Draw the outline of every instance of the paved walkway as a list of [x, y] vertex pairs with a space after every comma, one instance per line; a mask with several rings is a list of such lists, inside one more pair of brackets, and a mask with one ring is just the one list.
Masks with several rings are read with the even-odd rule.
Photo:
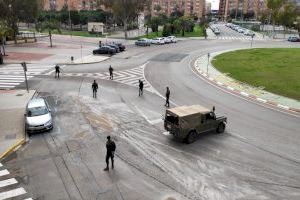
[[0, 111], [1, 115], [0, 122], [0, 159], [1, 159], [12, 151], [18, 146], [25, 142], [24, 117], [25, 109], [27, 102], [34, 96], [35, 92], [34, 90], [30, 90], [28, 94], [26, 90], [0, 90]]
[[[265, 91], [263, 87], [257, 87], [251, 86], [234, 79], [230, 77], [226, 74], [219, 72], [216, 68], [215, 69], [209, 61], [208, 65], [208, 56], [206, 55], [198, 58], [195, 63], [194, 67], [202, 76], [206, 78], [220, 86], [225, 87], [229, 90], [233, 92], [238, 92], [240, 95], [254, 99], [262, 103], [266, 103], [271, 104], [282, 109], [295, 111], [300, 113], [300, 102], [296, 100], [285, 97], [278, 95]], [[228, 51], [223, 51], [210, 54], [210, 61], [217, 55], [227, 52]], [[229, 50], [232, 51], [234, 50]]]

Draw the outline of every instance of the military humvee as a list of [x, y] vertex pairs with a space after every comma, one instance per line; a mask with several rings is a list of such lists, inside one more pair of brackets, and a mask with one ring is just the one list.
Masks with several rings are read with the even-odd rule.
[[214, 110], [210, 110], [206, 108], [199, 105], [194, 105], [190, 106], [183, 106], [167, 109], [165, 114], [164, 125], [165, 129], [175, 136], [179, 140], [184, 142], [191, 143], [195, 141], [200, 133], [211, 131], [215, 130], [218, 133], [223, 133], [225, 129], [227, 118], [223, 116], [216, 116]]

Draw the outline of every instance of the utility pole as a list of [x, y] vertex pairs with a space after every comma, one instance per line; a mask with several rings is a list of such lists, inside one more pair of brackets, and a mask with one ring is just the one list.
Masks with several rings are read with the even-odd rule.
[[22, 62], [21, 64], [23, 68], [24, 72], [25, 79], [27, 91], [29, 94], [29, 89], [28, 84], [26, 72], [27, 72], [27, 66], [25, 62]]

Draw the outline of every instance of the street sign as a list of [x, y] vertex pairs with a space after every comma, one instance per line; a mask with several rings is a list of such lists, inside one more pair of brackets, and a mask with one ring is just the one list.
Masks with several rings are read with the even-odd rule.
[[22, 66], [24, 71], [27, 72], [27, 66], [25, 62], [22, 62], [21, 64]]

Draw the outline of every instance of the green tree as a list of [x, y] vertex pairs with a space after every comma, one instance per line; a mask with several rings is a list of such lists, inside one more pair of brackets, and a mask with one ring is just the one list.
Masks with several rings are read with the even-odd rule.
[[286, 0], [267, 0], [267, 6], [270, 10], [272, 19], [273, 28], [273, 32], [275, 32], [275, 23], [279, 21], [279, 11], [282, 7]]
[[128, 25], [129, 23], [134, 21], [137, 18], [138, 14], [144, 10], [144, 6], [146, 5], [148, 0], [101, 0], [99, 1], [107, 7], [107, 8], [111, 8], [113, 13], [116, 18], [122, 21], [124, 27], [125, 39], [127, 39], [128, 35], [127, 36]]
[[156, 33], [158, 37], [158, 28], [161, 23], [160, 18], [158, 17], [152, 17], [149, 23], [150, 26], [152, 30], [152, 32], [156, 32]]
[[38, 24], [37, 29], [37, 30], [41, 32], [42, 31], [47, 30], [49, 34], [50, 43], [50, 47], [53, 47], [52, 42], [52, 33], [55, 29], [56, 30], [60, 33], [61, 33], [60, 28], [60, 23], [56, 20], [48, 20], [50, 21], [45, 21], [40, 24]]
[[2, 52], [1, 49], [0, 50], [0, 54], [1, 52], [3, 53], [1, 54], [6, 55], [5, 50], [5, 45], [6, 37], [10, 35], [11, 35], [12, 31], [12, 30], [7, 24], [5, 21], [1, 20], [0, 23], [0, 40], [2, 47]]
[[297, 15], [297, 8], [296, 4], [290, 3], [286, 3], [288, 4], [284, 4], [283, 9], [279, 14], [279, 19], [280, 23], [284, 26], [285, 32], [284, 32], [286, 35], [286, 30], [288, 27], [292, 27], [294, 22], [296, 21]]

